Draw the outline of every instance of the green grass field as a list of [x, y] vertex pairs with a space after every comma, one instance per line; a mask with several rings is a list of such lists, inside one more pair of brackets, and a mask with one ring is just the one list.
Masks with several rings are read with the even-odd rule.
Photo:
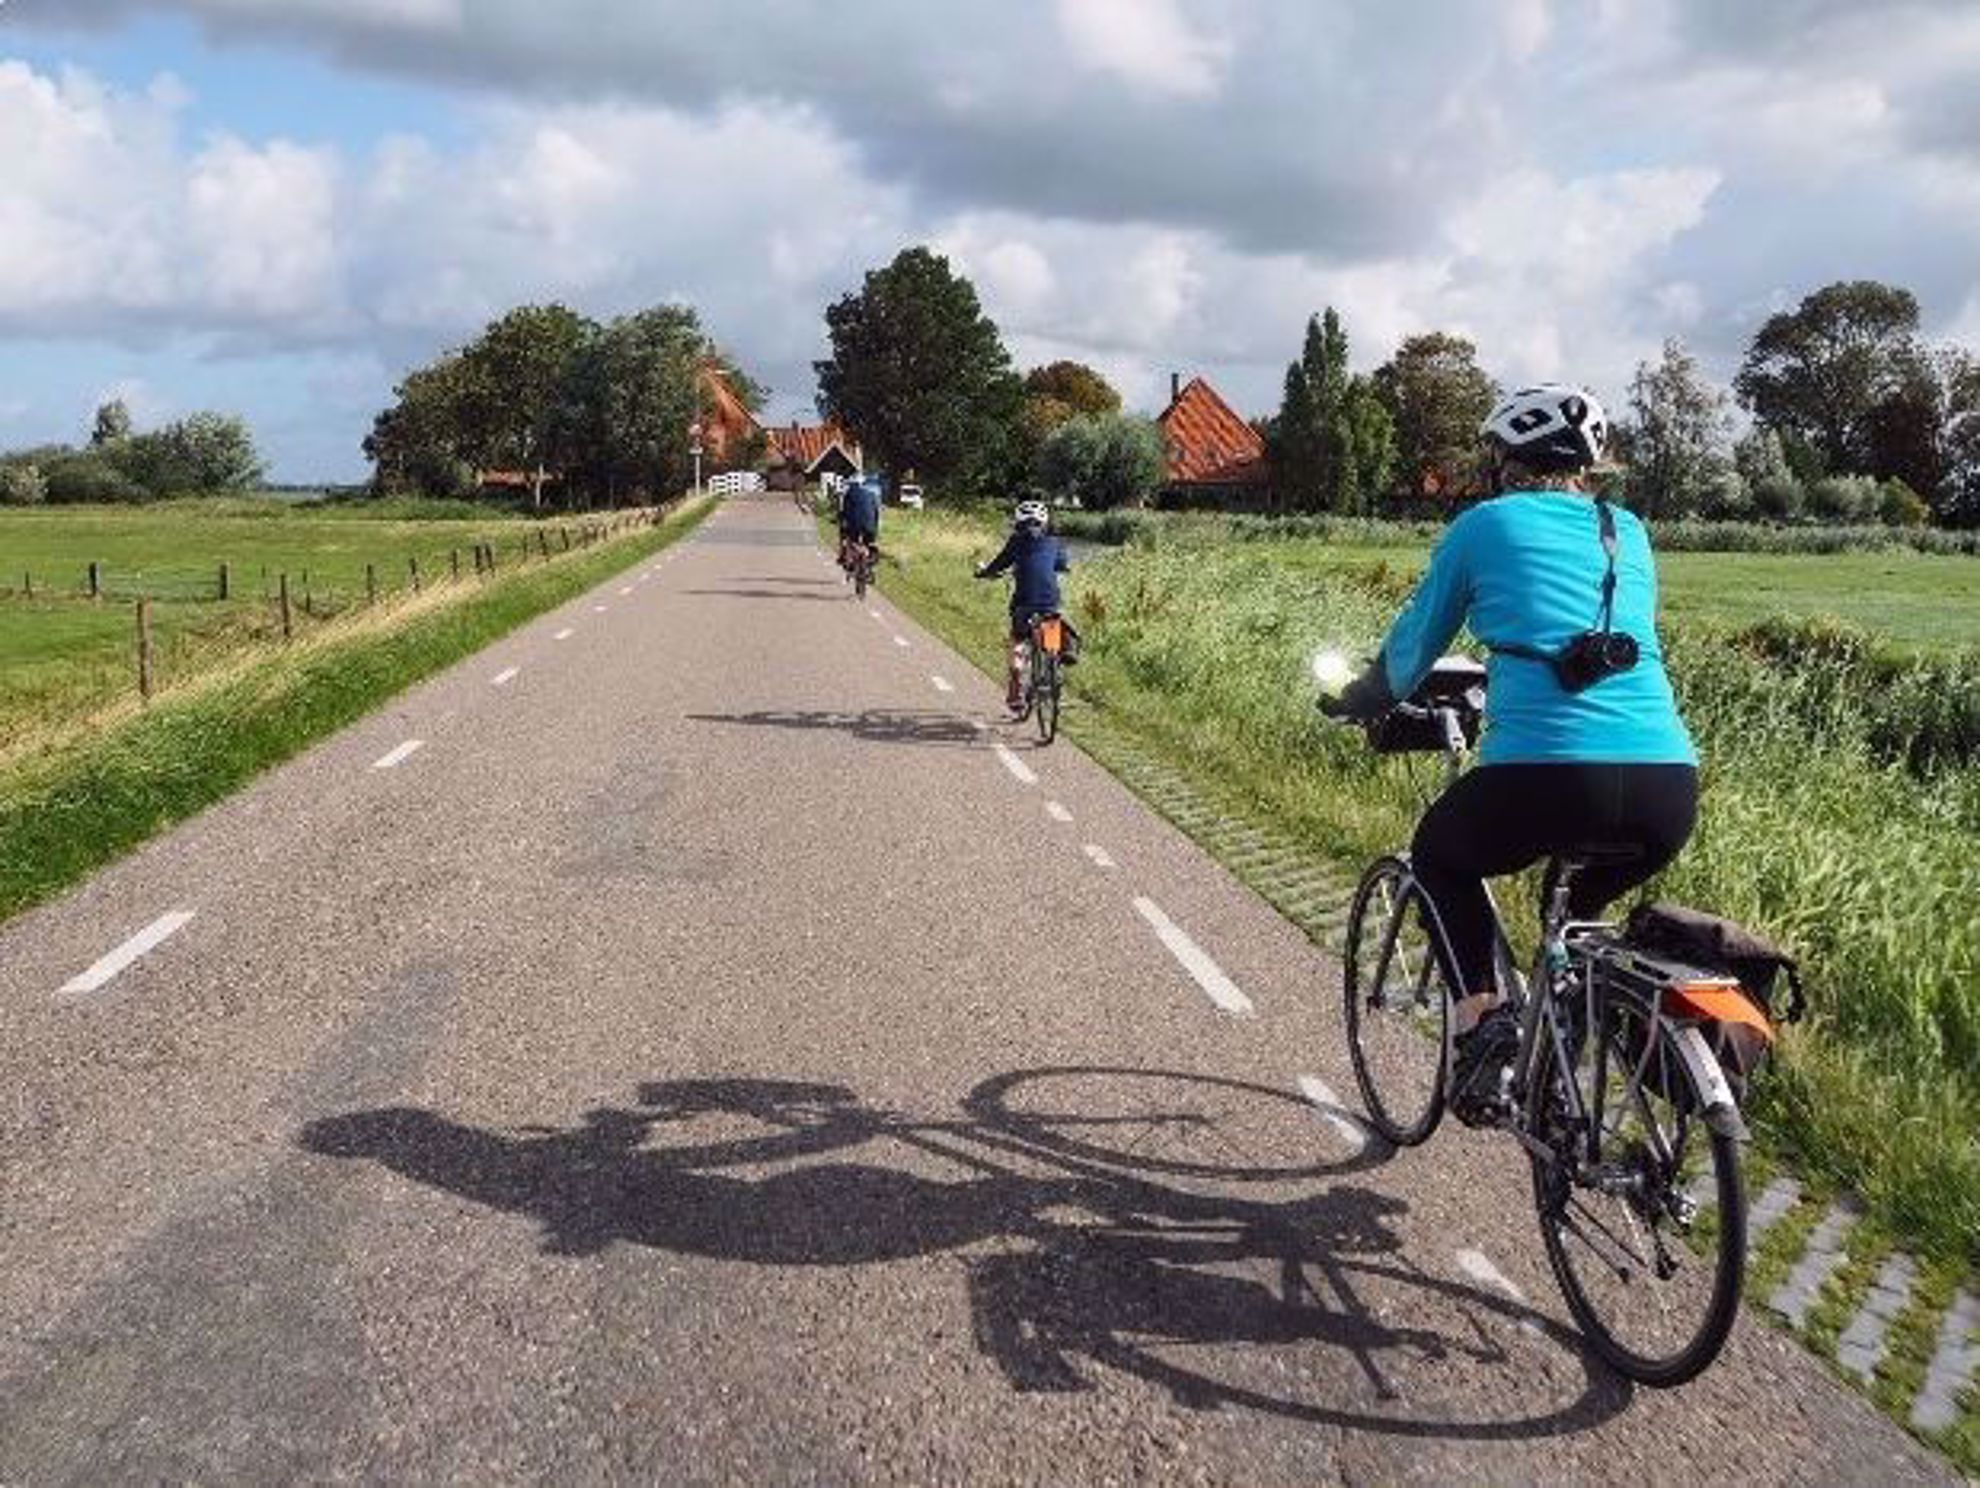
[[[1658, 555], [1662, 613], [1674, 624], [1703, 621], [1738, 627], [1772, 619], [1837, 619], [1896, 645], [1938, 652], [1980, 646], [1980, 560], [1901, 551], [1823, 555], [1679, 552]], [[1269, 545], [1286, 567], [1320, 574], [1385, 567], [1413, 578], [1428, 560], [1426, 547], [1346, 546], [1296, 539]]]
[[[135, 600], [150, 595], [158, 675], [164, 684], [180, 681], [269, 639], [279, 627], [273, 596], [282, 573], [287, 572], [300, 624], [347, 609], [366, 597], [366, 564], [373, 565], [383, 595], [410, 587], [409, 559], [418, 559], [423, 582], [450, 572], [455, 555], [469, 572], [476, 542], [496, 542], [504, 561], [513, 562], [537, 528], [495, 512], [461, 517], [462, 506], [397, 503], [319, 507], [265, 498], [175, 502], [143, 507], [88, 507], [0, 510], [0, 752], [130, 695], [135, 687]], [[89, 562], [99, 562], [104, 598], [92, 602], [86, 591]], [[216, 601], [221, 563], [231, 564], [232, 601]], [[561, 546], [561, 533], [550, 527], [552, 547]]]

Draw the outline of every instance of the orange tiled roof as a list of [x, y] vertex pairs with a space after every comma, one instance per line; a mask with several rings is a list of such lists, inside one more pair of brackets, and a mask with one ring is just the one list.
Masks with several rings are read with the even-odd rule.
[[806, 469], [810, 469], [836, 442], [856, 464], [860, 463], [860, 448], [836, 423], [828, 422], [817, 426], [794, 425], [770, 429], [768, 433], [772, 446], [787, 459]]
[[1225, 402], [1204, 379], [1195, 376], [1157, 420], [1163, 432], [1167, 459], [1166, 478], [1172, 484], [1252, 484], [1266, 479], [1264, 443], [1260, 435]]

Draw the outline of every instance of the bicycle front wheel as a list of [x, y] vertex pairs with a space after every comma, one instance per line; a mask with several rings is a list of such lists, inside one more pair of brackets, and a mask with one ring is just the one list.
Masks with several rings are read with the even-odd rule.
[[[1579, 1063], [1569, 1069], [1585, 1112], [1582, 1124], [1570, 1131], [1559, 1048], [1543, 1050], [1529, 1094], [1530, 1129], [1553, 1149], [1554, 1160], [1533, 1157], [1534, 1189], [1549, 1260], [1571, 1312], [1591, 1346], [1618, 1374], [1651, 1387], [1672, 1387], [1694, 1378], [1716, 1358], [1734, 1321], [1742, 1287], [1746, 1234], [1744, 1195], [1736, 1139], [1707, 1125], [1698, 1113], [1671, 1027], [1660, 1023], [1653, 1031], [1637, 1009], [1610, 1004], [1601, 1037], [1586, 1040]], [[1646, 1040], [1654, 1035], [1656, 1046], [1645, 1061]]]
[[1433, 1133], [1444, 1112], [1447, 1028], [1451, 1000], [1436, 949], [1441, 930], [1426, 894], [1401, 858], [1383, 857], [1369, 867], [1357, 888], [1346, 930], [1343, 989], [1346, 1034], [1355, 1075], [1372, 1124], [1389, 1141], [1401, 1147], [1419, 1144]]

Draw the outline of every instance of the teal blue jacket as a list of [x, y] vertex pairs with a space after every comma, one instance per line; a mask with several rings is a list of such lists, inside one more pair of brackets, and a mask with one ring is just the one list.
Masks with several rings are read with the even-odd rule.
[[[1386, 679], [1395, 697], [1407, 697], [1464, 626], [1487, 646], [1523, 645], [1551, 655], [1576, 634], [1599, 626], [1605, 561], [1594, 500], [1574, 493], [1536, 491], [1509, 494], [1474, 507], [1452, 523], [1434, 550], [1429, 568], [1381, 649]], [[1604, 679], [1576, 694], [1564, 691], [1548, 662], [1494, 653], [1488, 663], [1487, 713], [1479, 761], [1485, 764], [1568, 762], [1696, 764], [1696, 749], [1678, 713], [1655, 626], [1656, 574], [1647, 532], [1634, 514], [1615, 506], [1618, 553], [1613, 628], [1637, 639], [1641, 656], [1633, 670]]]

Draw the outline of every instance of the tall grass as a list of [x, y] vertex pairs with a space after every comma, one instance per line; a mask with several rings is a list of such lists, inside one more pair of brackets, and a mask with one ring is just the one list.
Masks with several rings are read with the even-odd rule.
[[[1743, 920], [1778, 937], [1803, 957], [1816, 1015], [1789, 1035], [1754, 1116], [1763, 1136], [1808, 1168], [1850, 1185], [1916, 1245], [1945, 1256], [1980, 1256], [1980, 783], [1980, 649], [1930, 658], [1890, 652], [1839, 625], [1813, 623], [1728, 629], [1701, 624], [1664, 627], [1675, 685], [1705, 760], [1702, 823], [1691, 845], [1656, 890]], [[1410, 585], [1410, 576], [1378, 566], [1301, 566], [1281, 544], [1156, 544], [1129, 548], [1078, 570], [1068, 598], [1089, 642], [1076, 690], [1209, 790], [1350, 866], [1405, 841], [1437, 777], [1422, 761], [1382, 759], [1315, 715], [1305, 659], [1322, 644], [1372, 652]], [[906, 601], [991, 660], [1000, 595], [970, 588], [965, 560], [991, 537], [965, 520], [933, 515], [893, 527], [890, 546], [906, 566], [886, 579]]]

